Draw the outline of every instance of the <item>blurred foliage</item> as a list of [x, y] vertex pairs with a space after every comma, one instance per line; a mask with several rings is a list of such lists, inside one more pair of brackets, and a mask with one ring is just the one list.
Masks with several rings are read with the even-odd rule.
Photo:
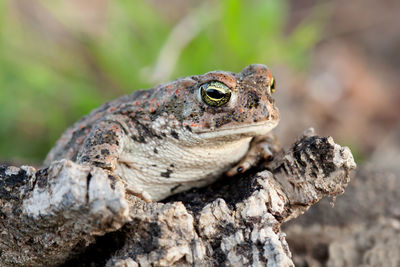
[[[74, 10], [68, 13], [64, 11], [67, 1], [55, 0], [0, 0], [0, 159], [16, 159], [23, 161], [40, 162], [52, 145], [65, 129], [80, 117], [102, 103], [125, 93], [130, 93], [136, 89], [154, 86], [155, 80], [151, 78], [157, 64], [163, 63], [161, 53], [168, 42], [180, 44], [179, 51], [173, 51], [177, 59], [170, 65], [166, 64], [167, 74], [163, 80], [220, 69], [239, 71], [246, 65], [256, 62], [270, 65], [284, 63], [297, 68], [306, 66], [308, 53], [318, 39], [320, 28], [312, 18], [302, 22], [285, 34], [288, 14], [288, 2], [283, 0], [253, 1], [232, 0], [212, 1], [187, 8], [181, 20], [170, 18], [155, 5], [142, 0], [104, 2], [100, 8], [104, 13], [103, 20], [96, 24], [97, 29], [93, 31], [74, 15]], [[198, 31], [185, 42], [173, 39], [185, 38], [185, 31], [174, 35], [174, 29], [188, 17]], [[102, 1], [88, 1], [93, 4]], [[98, 7], [92, 6], [93, 11]]]

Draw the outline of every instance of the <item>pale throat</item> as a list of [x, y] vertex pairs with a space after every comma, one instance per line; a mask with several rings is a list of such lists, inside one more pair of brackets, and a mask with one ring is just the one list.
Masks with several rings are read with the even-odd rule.
[[[166, 195], [174, 187], [179, 184], [183, 184], [177, 192], [192, 187], [203, 186], [213, 182], [242, 158], [247, 153], [252, 137], [247, 137], [237, 140], [231, 140], [226, 142], [210, 143], [205, 142], [200, 146], [186, 146], [177, 140], [176, 141], [170, 140], [161, 143], [157, 142], [144, 144], [133, 142], [127, 139], [126, 148], [120, 156], [119, 160], [129, 164], [118, 164], [115, 172], [129, 184], [147, 191], [154, 198]], [[158, 153], [153, 153], [155, 148]], [[131, 164], [131, 168], [127, 167]], [[152, 192], [157, 188], [156, 192]]]
[[196, 160], [196, 165], [200, 168], [206, 168], [210, 170], [214, 169], [219, 170], [225, 166], [225, 168], [229, 168], [240, 160], [247, 153], [252, 137], [248, 137], [237, 140], [232, 141], [221, 141], [216, 144], [208, 146], [199, 146], [188, 149], [188, 154], [193, 155], [193, 159], [188, 160]]

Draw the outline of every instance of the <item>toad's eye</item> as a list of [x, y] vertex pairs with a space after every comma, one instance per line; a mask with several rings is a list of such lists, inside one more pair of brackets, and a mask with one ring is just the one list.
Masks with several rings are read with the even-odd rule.
[[201, 85], [200, 88], [200, 92], [202, 100], [208, 105], [210, 106], [219, 107], [225, 104], [230, 100], [231, 96], [231, 90], [224, 84], [220, 82], [216, 81], [212, 81]]
[[270, 88], [270, 90], [271, 94], [275, 92], [276, 82], [273, 76], [271, 79]]

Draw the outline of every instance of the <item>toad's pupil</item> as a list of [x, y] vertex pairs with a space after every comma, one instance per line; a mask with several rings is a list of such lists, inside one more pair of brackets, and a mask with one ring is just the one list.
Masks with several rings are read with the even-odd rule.
[[209, 97], [215, 99], [222, 99], [224, 97], [225, 93], [219, 90], [210, 88], [211, 89], [207, 89], [206, 92]]

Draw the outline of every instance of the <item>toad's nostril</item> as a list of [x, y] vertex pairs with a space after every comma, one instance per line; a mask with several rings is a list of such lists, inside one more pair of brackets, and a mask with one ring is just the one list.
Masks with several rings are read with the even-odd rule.
[[279, 121], [278, 120], [280, 119], [280, 115], [279, 111], [275, 106], [275, 108], [271, 113], [270, 111], [270, 116], [271, 120]]

